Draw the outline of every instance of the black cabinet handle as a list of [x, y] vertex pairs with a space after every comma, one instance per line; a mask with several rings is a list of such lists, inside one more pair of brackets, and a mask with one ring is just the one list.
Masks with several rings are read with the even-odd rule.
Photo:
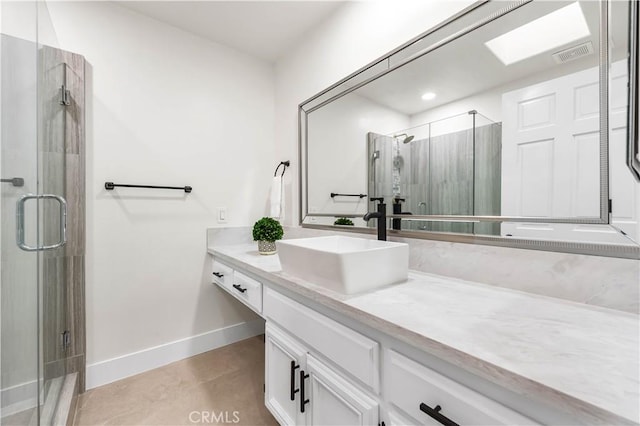
[[295, 364], [295, 361], [291, 361], [290, 369], [290, 397], [291, 401], [295, 401], [295, 393], [299, 392], [301, 390], [299, 389], [295, 389], [295, 370], [299, 368], [300, 368], [300, 366]]
[[217, 272], [213, 272], [213, 275], [219, 278], [223, 278], [224, 276], [224, 274]]
[[300, 392], [301, 396], [300, 403], [300, 409], [301, 413], [305, 413], [305, 406], [308, 402], [309, 404], [309, 399], [304, 399], [306, 398], [305, 393], [305, 379], [310, 377], [309, 376], [308, 374], [305, 374], [304, 370], [301, 370], [299, 374], [300, 376]]
[[442, 407], [438, 404], [434, 409], [423, 403], [422, 402], [420, 405], [420, 410], [428, 415], [440, 423], [446, 426], [459, 426], [459, 425], [447, 417], [440, 413]]
[[234, 288], [240, 292], [243, 293], [244, 293], [248, 290], [246, 288], [242, 288], [239, 284], [233, 284], [233, 288]]

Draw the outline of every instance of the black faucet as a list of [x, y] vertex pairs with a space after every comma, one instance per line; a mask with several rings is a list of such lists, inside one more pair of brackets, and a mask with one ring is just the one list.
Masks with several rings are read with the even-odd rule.
[[[401, 203], [405, 202], [405, 198], [395, 197], [393, 200], [393, 215], [412, 215], [412, 212], [402, 211], [402, 205]], [[392, 230], [401, 230], [401, 219], [397, 218], [392, 218]]]
[[379, 202], [377, 212], [369, 212], [364, 215], [363, 218], [366, 222], [373, 218], [377, 218], [377, 226], [378, 240], [386, 241], [386, 205], [383, 197], [373, 197], [369, 200], [373, 202], [377, 201]]

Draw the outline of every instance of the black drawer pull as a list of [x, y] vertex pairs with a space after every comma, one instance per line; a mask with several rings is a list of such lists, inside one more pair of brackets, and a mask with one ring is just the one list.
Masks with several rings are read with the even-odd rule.
[[305, 374], [304, 370], [301, 370], [299, 374], [300, 374], [300, 392], [301, 396], [300, 403], [300, 409], [301, 413], [305, 413], [305, 406], [308, 402], [309, 404], [309, 399], [304, 399], [306, 398], [305, 393], [305, 379], [310, 377], [309, 376], [308, 374]]
[[436, 407], [432, 408], [422, 402], [420, 405], [420, 410], [428, 415], [440, 423], [446, 426], [459, 426], [459, 425], [439, 412], [443, 409], [440, 405], [436, 405]]
[[224, 276], [225, 275], [219, 272], [213, 272], [213, 275], [219, 278], [223, 278]]
[[242, 288], [239, 284], [233, 284], [233, 288], [234, 288], [240, 292], [243, 293], [244, 293], [248, 290], [246, 288]]
[[299, 366], [301, 365], [297, 365], [296, 366], [295, 361], [291, 361], [290, 369], [290, 397], [291, 401], [295, 401], [295, 393], [299, 392], [301, 390], [299, 389], [295, 389], [295, 370], [301, 367]]

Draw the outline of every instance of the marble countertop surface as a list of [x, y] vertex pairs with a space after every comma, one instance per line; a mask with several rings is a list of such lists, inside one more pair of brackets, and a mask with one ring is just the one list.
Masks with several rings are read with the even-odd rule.
[[588, 423], [609, 424], [639, 424], [640, 413], [640, 321], [637, 315], [420, 272], [410, 272], [407, 282], [355, 295], [344, 295], [315, 285], [282, 272], [278, 256], [261, 256], [253, 244], [209, 247], [209, 253], [233, 266], [240, 267], [300, 295], [304, 296], [517, 393], [556, 407]]

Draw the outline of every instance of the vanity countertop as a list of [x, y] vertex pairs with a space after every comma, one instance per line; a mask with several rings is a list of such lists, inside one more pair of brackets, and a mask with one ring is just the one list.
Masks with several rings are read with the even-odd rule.
[[302, 296], [306, 297], [517, 393], [569, 412], [588, 423], [613, 424], [638, 424], [640, 397], [640, 323], [637, 315], [431, 274], [411, 271], [407, 282], [356, 295], [342, 295], [281, 272], [278, 256], [261, 256], [253, 244], [209, 247], [209, 253], [230, 265], [242, 268]]

